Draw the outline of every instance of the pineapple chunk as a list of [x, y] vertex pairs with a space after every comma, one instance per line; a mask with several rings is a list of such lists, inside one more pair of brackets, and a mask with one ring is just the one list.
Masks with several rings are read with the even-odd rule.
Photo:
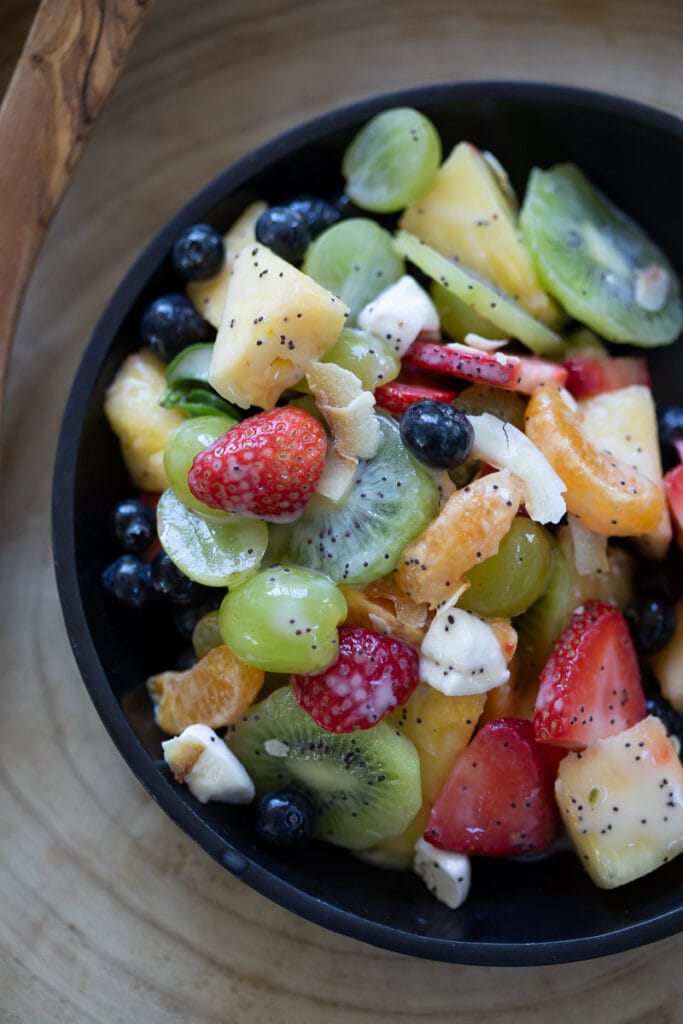
[[[645, 385], [632, 385], [627, 387], [603, 393], [579, 402], [584, 432], [599, 449], [608, 450], [611, 454], [649, 479], [662, 485], [662, 469], [655, 408], [651, 390]], [[659, 523], [652, 532], [636, 538], [636, 542], [645, 555], [660, 559], [664, 557], [672, 538], [672, 529], [669, 511], [665, 503]]]
[[163, 491], [169, 486], [163, 463], [164, 448], [170, 436], [185, 419], [180, 410], [163, 408], [158, 402], [167, 389], [165, 365], [146, 348], [127, 357], [117, 373], [106, 394], [104, 410], [111, 427], [120, 440], [123, 458], [133, 483], [142, 490]]
[[555, 325], [562, 319], [559, 309], [541, 288], [529, 255], [520, 240], [515, 207], [503, 190], [496, 175], [478, 149], [469, 143], [461, 142], [453, 150], [438, 172], [430, 188], [406, 208], [400, 223], [401, 228], [414, 234], [448, 258], [454, 258], [514, 298], [532, 315], [548, 324]]
[[272, 409], [283, 391], [295, 384], [303, 377], [309, 364], [318, 359], [333, 345], [342, 329], [349, 310], [338, 298], [264, 246], [254, 245], [242, 249], [236, 256], [227, 294], [224, 313], [215, 343], [209, 370], [209, 381], [220, 395], [242, 408], [257, 406], [263, 409]]
[[652, 668], [661, 688], [662, 694], [679, 712], [683, 713], [683, 598], [676, 605], [676, 613], [677, 625], [674, 635], [665, 648], [651, 659]]
[[560, 811], [574, 846], [592, 880], [602, 888], [611, 889], [647, 874], [683, 852], [683, 767], [661, 721], [650, 716], [629, 729], [587, 747], [582, 753], [570, 753], [560, 763], [555, 791]]
[[255, 229], [257, 221], [268, 205], [262, 201], [256, 201], [247, 207], [224, 236], [225, 254], [225, 264], [218, 274], [206, 281], [188, 282], [186, 289], [187, 295], [199, 313], [216, 329], [220, 327], [229, 283], [236, 254], [244, 247], [256, 242]]

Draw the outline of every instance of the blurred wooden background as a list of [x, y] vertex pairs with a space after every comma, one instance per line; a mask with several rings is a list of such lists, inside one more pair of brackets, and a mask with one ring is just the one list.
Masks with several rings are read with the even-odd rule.
[[[324, 0], [157, 0], [47, 240], [30, 288], [11, 363], [2, 441], [0, 649], [0, 1018], [1, 1024], [202, 1024], [206, 1022], [342, 1024], [531, 1022], [673, 1023], [683, 1019], [683, 935], [636, 951], [584, 964], [517, 970], [448, 966], [399, 957], [329, 933], [274, 906], [220, 869], [164, 816], [129, 773], [88, 701], [65, 635], [51, 567], [49, 505], [54, 444], [69, 384], [96, 318], [129, 263], [172, 211], [209, 177], [268, 137], [319, 112], [361, 96], [419, 83], [492, 77], [542, 80], [581, 85], [622, 94], [683, 115], [680, 63], [683, 41], [683, 9], [677, 0], [479, 0], [474, 5], [443, 0], [350, 0], [345, 4]], [[26, 0], [1, 0], [0, 5], [0, 91], [5, 86], [36, 5]]]

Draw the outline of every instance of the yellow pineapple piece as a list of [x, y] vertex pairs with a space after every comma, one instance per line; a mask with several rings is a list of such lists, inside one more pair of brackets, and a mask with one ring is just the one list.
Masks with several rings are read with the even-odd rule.
[[[584, 433], [602, 448], [662, 488], [662, 468], [655, 405], [650, 387], [642, 385], [632, 385], [627, 387], [603, 393], [579, 402]], [[637, 538], [636, 543], [647, 556], [660, 559], [664, 557], [672, 539], [672, 527], [668, 508], [665, 502], [659, 521], [653, 530]]]
[[415, 843], [424, 835], [431, 811], [431, 806], [424, 803], [401, 835], [384, 839], [368, 850], [361, 852], [370, 862], [380, 866], [389, 866], [396, 869], [408, 870], [412, 867]]
[[468, 142], [460, 142], [440, 168], [430, 188], [406, 208], [400, 223], [401, 228], [414, 234], [448, 258], [457, 260], [511, 296], [531, 314], [546, 323], [553, 325], [561, 321], [562, 315], [558, 307], [541, 288], [530, 258], [520, 239], [515, 207], [501, 186], [499, 178], [479, 150]]
[[608, 572], [598, 571], [583, 576], [577, 572], [571, 532], [569, 526], [561, 526], [558, 531], [557, 538], [560, 547], [567, 560], [571, 574], [570, 586], [572, 607], [576, 608], [590, 600], [602, 601], [613, 604], [622, 609], [633, 601], [635, 594], [635, 585], [634, 581], [635, 563], [633, 556], [623, 549], [608, 543], [607, 548]]
[[679, 712], [683, 713], [683, 599], [676, 604], [677, 625], [674, 635], [667, 646], [659, 653], [651, 658], [651, 662], [654, 673], [659, 682], [663, 695]]
[[462, 575], [478, 563], [496, 554], [501, 540], [506, 535], [521, 503], [523, 494], [519, 480], [507, 471], [499, 471], [480, 478], [451, 495], [436, 517], [423, 532], [403, 553], [396, 574], [396, 582], [400, 589], [418, 603], [425, 602], [435, 607], [453, 597], [462, 583]]
[[519, 718], [531, 720], [534, 714], [536, 697], [538, 692], [538, 678], [531, 678], [529, 673], [520, 672], [519, 663], [514, 657], [509, 665], [510, 677], [507, 682], [489, 691], [486, 695], [486, 702], [481, 720], [481, 724], [501, 718]]
[[149, 349], [142, 349], [126, 358], [105, 395], [104, 410], [110, 425], [120, 441], [123, 458], [133, 483], [141, 489], [161, 492], [169, 486], [163, 463], [163, 452], [169, 437], [186, 418], [178, 409], [165, 409], [158, 404], [167, 388], [165, 366]]
[[205, 281], [189, 282], [186, 287], [187, 294], [197, 311], [218, 330], [222, 319], [229, 282], [236, 254], [244, 247], [256, 242], [255, 229], [257, 221], [268, 205], [262, 201], [255, 201], [246, 208], [224, 236], [224, 240], [226, 256], [224, 265], [217, 275]]
[[300, 380], [311, 362], [318, 360], [336, 342], [348, 315], [348, 307], [338, 298], [264, 246], [254, 245], [242, 249], [236, 256], [228, 288], [224, 313], [218, 332], [209, 369], [209, 382], [222, 396], [242, 408], [257, 406], [263, 409], [273, 409], [282, 392]]
[[215, 729], [230, 724], [252, 704], [262, 687], [265, 676], [263, 671], [248, 665], [236, 657], [224, 644], [212, 649], [192, 667], [184, 671], [166, 671], [150, 678], [147, 683], [148, 692], [154, 704], [157, 724], [166, 733], [176, 735], [192, 724], [203, 724]]

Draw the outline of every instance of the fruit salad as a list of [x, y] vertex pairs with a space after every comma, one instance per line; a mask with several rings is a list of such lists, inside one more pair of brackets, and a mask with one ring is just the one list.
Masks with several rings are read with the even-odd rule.
[[314, 840], [336, 844], [380, 868], [415, 870], [438, 899], [455, 910], [465, 900], [478, 858], [545, 856], [568, 840], [596, 885], [613, 889], [656, 869], [683, 851], [683, 583], [683, 408], [656, 409], [642, 348], [675, 343], [683, 326], [680, 284], [664, 253], [572, 164], [532, 169], [521, 206], [497, 157], [464, 140], [444, 156], [436, 127], [418, 110], [398, 108], [377, 115], [360, 130], [343, 155], [344, 194], [252, 202], [223, 236], [212, 225], [191, 224], [172, 246], [178, 292], [157, 297], [141, 316], [139, 348], [118, 368], [104, 405], [130, 476], [130, 494], [113, 508], [110, 526], [122, 555], [103, 572], [103, 587], [134, 616], [166, 604], [170, 639], [179, 632], [188, 648], [146, 682], [169, 772], [201, 802], [252, 803], [254, 833], [287, 856]]

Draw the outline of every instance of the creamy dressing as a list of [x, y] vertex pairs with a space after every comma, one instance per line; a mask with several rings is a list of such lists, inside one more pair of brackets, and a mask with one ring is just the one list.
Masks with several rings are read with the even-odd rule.
[[448, 696], [463, 696], [484, 693], [506, 682], [510, 674], [497, 639], [489, 625], [475, 614], [453, 607], [447, 607], [436, 614], [423, 640], [420, 656], [420, 679]]
[[469, 858], [462, 854], [438, 849], [421, 838], [415, 845], [413, 869], [434, 896], [451, 909], [457, 909], [465, 900], [469, 892], [471, 877], [471, 870]]
[[440, 321], [438, 313], [431, 299], [425, 290], [410, 275], [405, 275], [396, 282], [387, 288], [362, 309], [358, 316], [358, 326], [386, 340], [400, 357], [404, 355], [421, 332], [437, 332], [440, 328]]
[[194, 724], [186, 728], [178, 737], [162, 742], [165, 761], [175, 774], [188, 752], [200, 745], [204, 748], [189, 771], [185, 772], [183, 779], [193, 796], [202, 803], [212, 801], [239, 804], [252, 802], [255, 794], [254, 786], [245, 769], [222, 739], [208, 725]]

